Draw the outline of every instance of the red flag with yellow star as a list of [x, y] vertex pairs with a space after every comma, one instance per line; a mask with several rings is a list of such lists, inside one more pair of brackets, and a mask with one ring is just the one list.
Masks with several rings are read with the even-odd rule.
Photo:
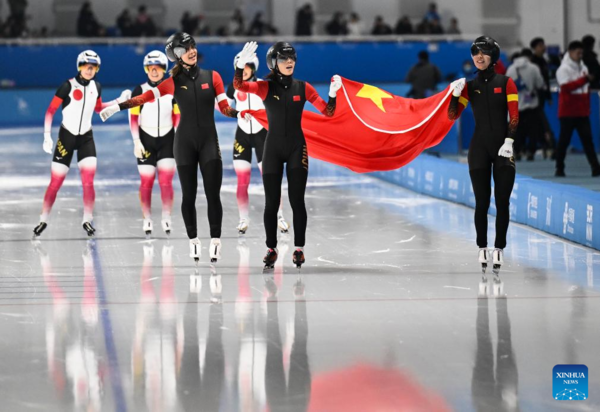
[[[303, 111], [302, 126], [307, 143], [309, 156], [348, 168], [359, 173], [397, 169], [409, 163], [426, 149], [439, 144], [449, 131], [453, 124], [452, 120], [448, 119], [447, 110], [451, 93], [450, 87], [428, 98], [419, 100], [400, 97], [373, 86], [342, 78], [342, 89], [338, 91], [335, 115], [329, 118], [317, 113]], [[268, 130], [268, 124], [265, 111], [250, 112]]]

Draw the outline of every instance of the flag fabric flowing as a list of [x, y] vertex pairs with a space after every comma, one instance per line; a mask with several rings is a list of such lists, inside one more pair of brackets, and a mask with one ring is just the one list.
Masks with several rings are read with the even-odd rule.
[[[342, 78], [342, 89], [338, 91], [335, 115], [329, 118], [320, 114], [304, 111], [302, 119], [302, 127], [307, 143], [308, 155], [314, 158], [345, 167], [359, 173], [397, 169], [409, 163], [426, 149], [439, 144], [450, 130], [454, 122], [447, 117], [447, 110], [451, 94], [450, 85], [443, 91], [425, 99], [410, 99], [397, 96], [373, 86]], [[249, 111], [264, 127], [269, 129], [265, 110]]]

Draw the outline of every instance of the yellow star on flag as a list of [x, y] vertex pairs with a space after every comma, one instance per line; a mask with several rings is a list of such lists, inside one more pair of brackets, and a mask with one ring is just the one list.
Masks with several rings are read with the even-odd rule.
[[383, 105], [382, 99], [389, 99], [393, 98], [391, 95], [376, 87], [366, 84], [365, 83], [356, 96], [359, 97], [369, 99], [373, 101], [373, 102], [381, 111], [386, 112], [386, 111]]

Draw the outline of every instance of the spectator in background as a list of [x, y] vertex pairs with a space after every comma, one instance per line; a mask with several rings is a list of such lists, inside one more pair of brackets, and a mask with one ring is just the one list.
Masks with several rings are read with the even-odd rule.
[[391, 27], [386, 23], [385, 22], [381, 16], [376, 16], [373, 27], [371, 33], [373, 35], [389, 35], [393, 34]]
[[245, 25], [244, 18], [242, 14], [240, 9], [236, 9], [233, 15], [229, 21], [228, 30], [230, 35], [237, 36], [243, 36], [245, 32]]
[[431, 32], [431, 26], [427, 18], [423, 18], [423, 20], [417, 25], [416, 30], [415, 30], [417, 34], [430, 34]]
[[335, 12], [332, 18], [325, 26], [325, 30], [327, 34], [336, 36], [343, 35], [347, 35], [348, 33], [347, 24], [344, 18], [343, 13], [338, 11], [339, 12]]
[[434, 20], [438, 20], [438, 23], [441, 19], [438, 13], [437, 8], [437, 4], [435, 3], [430, 3], [428, 11], [424, 17], [424, 20], [431, 23]]
[[518, 93], [518, 99], [519, 121], [515, 137], [514, 148], [514, 153], [517, 160], [521, 159], [521, 152], [525, 147], [527, 138], [529, 138], [529, 143], [527, 146], [527, 161], [533, 161], [535, 153], [537, 149], [537, 145], [541, 140], [542, 133], [541, 124], [538, 107], [539, 103], [538, 97], [545, 87], [544, 80], [538, 67], [530, 61], [533, 55], [530, 49], [523, 49], [518, 57], [516, 57], [513, 63], [508, 69], [506, 75], [514, 80]]
[[555, 177], [565, 177], [565, 167], [564, 160], [566, 156], [566, 151], [570, 143], [573, 131], [577, 130], [579, 136], [587, 158], [592, 170], [592, 177], [600, 176], [600, 168], [593, 142], [590, 121], [590, 108], [589, 83], [595, 80], [593, 75], [589, 73], [587, 68], [582, 60], [584, 48], [583, 43], [579, 41], [573, 41], [569, 44], [568, 49], [556, 74], [556, 79], [560, 89], [558, 114], [560, 122], [560, 135], [557, 147], [556, 158], [556, 168]]
[[124, 9], [118, 17], [116, 21], [116, 25], [120, 32], [120, 35], [124, 37], [130, 37], [134, 36], [134, 29], [133, 20], [130, 13], [128, 9]]
[[8, 0], [9, 10], [10, 8], [10, 14], [13, 18], [13, 22], [19, 27], [25, 28], [26, 24], [26, 11], [28, 4], [28, 0]]
[[439, 20], [438, 19], [434, 19], [430, 21], [430, 33], [433, 34], [444, 34], [444, 31], [442, 26], [441, 25]]
[[452, 34], [456, 35], [461, 34], [461, 31], [459, 27], [458, 19], [456, 18], [452, 18], [450, 21], [450, 25], [446, 31], [447, 34]]
[[530, 61], [539, 68], [544, 81], [545, 86], [543, 91], [541, 91], [538, 97], [538, 108], [540, 119], [542, 123], [542, 132], [545, 143], [543, 147], [544, 154], [544, 158], [548, 157], [548, 151], [552, 159], [554, 159], [555, 136], [547, 118], [544, 108], [546, 101], [550, 106], [552, 103], [552, 96], [550, 90], [550, 73], [547, 61], [544, 56], [546, 49], [544, 38], [538, 37], [531, 40], [530, 45], [533, 54]]
[[598, 57], [594, 50], [595, 41], [595, 37], [591, 35], [587, 35], [583, 37], [582, 41], [584, 49], [583, 50], [583, 62], [587, 67], [590, 74], [594, 76], [594, 80], [590, 84], [590, 88], [595, 89], [600, 89], [600, 64], [598, 61]]
[[199, 20], [198, 16], [192, 17], [189, 11], [185, 11], [180, 21], [182, 32], [187, 33], [193, 36], [195, 35], [199, 25]]
[[314, 22], [314, 15], [311, 4], [307, 2], [302, 8], [298, 10], [296, 17], [296, 28], [295, 32], [296, 36], [312, 36], [312, 29]]
[[249, 36], [261, 36], [267, 34], [277, 34], [277, 29], [269, 24], [263, 21], [263, 16], [262, 12], [257, 12], [250, 26], [248, 33]]
[[359, 36], [363, 34], [364, 34], [364, 25], [360, 19], [359, 15], [355, 12], [351, 12], [349, 21], [347, 24], [348, 34], [354, 36]]
[[147, 13], [147, 9], [145, 5], [141, 5], [138, 9], [138, 14], [134, 26], [136, 35], [143, 37], [152, 37], [157, 35], [157, 29], [155, 24], [151, 16]]
[[401, 35], [408, 34], [413, 34], [413, 27], [409, 17], [406, 15], [402, 17], [398, 20], [398, 21], [395, 28], [395, 34]]
[[101, 34], [102, 28], [98, 22], [92, 10], [91, 3], [87, 1], [82, 4], [77, 21], [77, 32], [78, 36], [87, 37], [97, 37]]
[[412, 67], [408, 73], [406, 78], [406, 82], [411, 84], [412, 88], [408, 93], [406, 97], [411, 97], [417, 99], [421, 99], [432, 95], [437, 89], [437, 85], [442, 79], [441, 73], [438, 67], [429, 62], [429, 53], [424, 50], [418, 53], [418, 63]]

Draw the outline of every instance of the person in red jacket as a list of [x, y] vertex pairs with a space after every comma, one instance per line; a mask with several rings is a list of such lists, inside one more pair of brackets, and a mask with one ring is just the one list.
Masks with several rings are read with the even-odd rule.
[[569, 45], [561, 64], [556, 74], [556, 78], [559, 86], [559, 102], [558, 115], [560, 122], [560, 134], [557, 148], [555, 177], [565, 177], [564, 166], [564, 160], [566, 156], [566, 150], [570, 143], [573, 131], [577, 130], [587, 158], [592, 170], [592, 177], [600, 176], [600, 168], [593, 142], [589, 116], [590, 110], [589, 83], [594, 80], [593, 75], [589, 74], [588, 69], [583, 62], [583, 44], [579, 41], [572, 41]]

